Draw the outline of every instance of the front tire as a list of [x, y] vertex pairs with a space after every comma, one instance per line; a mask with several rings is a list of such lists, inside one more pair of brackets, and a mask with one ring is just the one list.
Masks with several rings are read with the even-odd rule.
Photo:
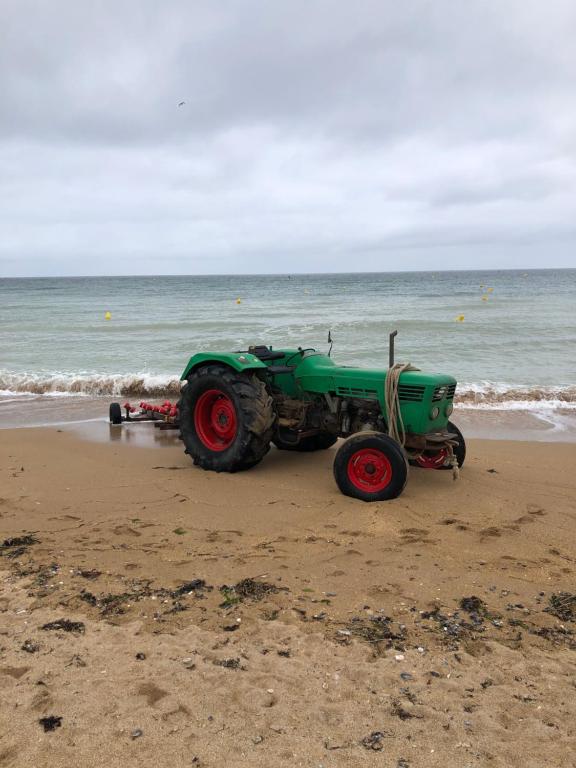
[[203, 366], [194, 370], [183, 387], [178, 405], [180, 433], [187, 454], [191, 456], [195, 464], [205, 469], [220, 472], [236, 472], [255, 466], [269, 450], [275, 418], [272, 400], [264, 383], [253, 372], [239, 373], [226, 366], [216, 364]]
[[345, 495], [369, 502], [390, 500], [399, 496], [406, 485], [408, 474], [408, 465], [402, 448], [395, 440], [384, 434], [377, 433], [369, 435], [355, 435], [345, 441], [336, 454], [333, 470], [336, 482], [341, 492]]

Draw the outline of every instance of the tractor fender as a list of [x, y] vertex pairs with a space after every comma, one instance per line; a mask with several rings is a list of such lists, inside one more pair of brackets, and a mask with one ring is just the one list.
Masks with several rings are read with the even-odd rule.
[[228, 353], [198, 353], [192, 356], [182, 374], [179, 380], [185, 380], [193, 370], [201, 366], [209, 364], [218, 363], [223, 364], [238, 372], [249, 370], [257, 370], [266, 369], [266, 365], [253, 354], [246, 352]]
[[341, 439], [340, 446], [354, 438], [361, 436], [366, 437], [377, 435], [386, 435], [388, 433], [377, 430], [365, 429], [367, 430], [360, 430], [356, 432], [352, 433]]

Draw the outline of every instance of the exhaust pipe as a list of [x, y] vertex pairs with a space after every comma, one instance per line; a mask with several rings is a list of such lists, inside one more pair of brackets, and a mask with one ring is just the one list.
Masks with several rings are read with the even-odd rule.
[[394, 344], [395, 338], [399, 331], [395, 330], [389, 334], [389, 368], [392, 368], [394, 365], [394, 361], [395, 357], [394, 352]]

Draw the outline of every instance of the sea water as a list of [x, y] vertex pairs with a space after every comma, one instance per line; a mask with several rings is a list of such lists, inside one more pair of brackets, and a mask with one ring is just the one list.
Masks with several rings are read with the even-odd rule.
[[576, 411], [576, 270], [534, 270], [255, 276], [188, 276], [0, 279], [0, 425], [14, 425], [16, 409], [30, 413], [33, 406], [46, 419], [56, 399], [63, 413], [63, 398], [70, 398], [69, 413], [78, 416], [71, 403], [81, 397], [148, 397], [178, 389], [178, 379], [189, 357], [199, 350], [242, 350], [253, 344], [315, 348], [326, 353], [329, 330], [333, 340], [332, 356], [339, 364], [378, 367], [388, 366], [388, 334], [397, 328], [396, 359], [429, 371], [450, 373], [458, 379], [458, 406], [477, 409], [533, 411], [561, 428], [566, 415]]

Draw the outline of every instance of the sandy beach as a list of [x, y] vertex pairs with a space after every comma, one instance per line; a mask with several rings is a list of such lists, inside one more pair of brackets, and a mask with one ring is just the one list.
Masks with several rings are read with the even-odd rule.
[[396, 501], [370, 505], [340, 496], [331, 476], [334, 449], [310, 455], [272, 451], [260, 466], [243, 474], [217, 475], [193, 468], [176, 439], [140, 448], [121, 441], [90, 441], [67, 429], [0, 430], [0, 766], [313, 766], [528, 766], [575, 766], [576, 605], [575, 600], [576, 445], [470, 440], [468, 461], [456, 483], [448, 473], [413, 469], [405, 493]]

